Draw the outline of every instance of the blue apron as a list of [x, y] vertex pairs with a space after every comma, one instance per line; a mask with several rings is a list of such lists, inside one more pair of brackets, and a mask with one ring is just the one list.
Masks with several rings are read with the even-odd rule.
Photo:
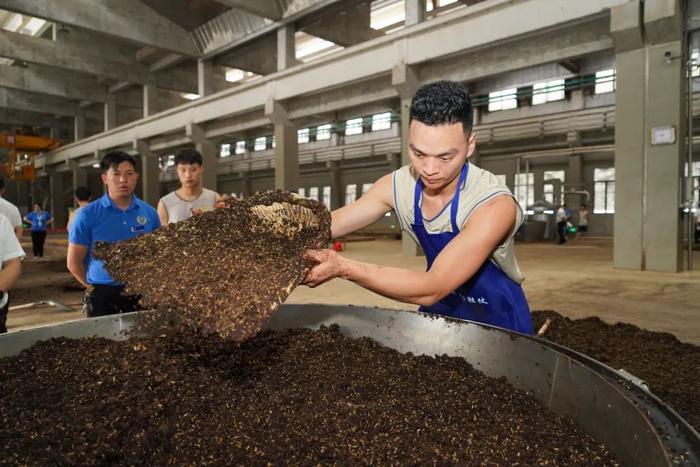
[[[465, 283], [435, 304], [429, 307], [420, 307], [419, 311], [479, 322], [530, 334], [533, 332], [531, 317], [528, 304], [521, 286], [512, 280], [488, 258], [475, 274]], [[469, 163], [466, 163], [461, 172], [455, 194], [451, 202], [450, 213], [452, 231], [435, 234], [429, 234], [424, 227], [420, 201], [423, 188], [422, 179], [418, 178], [415, 188], [414, 199], [414, 222], [411, 227], [426, 255], [427, 261], [427, 270], [429, 270], [437, 256], [450, 241], [460, 233], [457, 223], [457, 216], [460, 192], [467, 178]]]

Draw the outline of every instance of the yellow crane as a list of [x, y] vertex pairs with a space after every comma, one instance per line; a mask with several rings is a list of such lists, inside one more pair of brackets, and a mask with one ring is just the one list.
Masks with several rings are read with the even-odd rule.
[[9, 152], [8, 159], [0, 162], [0, 173], [10, 179], [32, 182], [36, 179], [35, 160], [35, 155], [55, 149], [61, 145], [60, 141], [50, 138], [18, 134], [0, 133], [0, 148], [5, 147], [9, 148]]

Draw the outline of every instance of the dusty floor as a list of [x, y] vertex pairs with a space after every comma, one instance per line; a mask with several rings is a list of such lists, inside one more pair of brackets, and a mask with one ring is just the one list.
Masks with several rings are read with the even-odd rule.
[[[669, 332], [684, 341], [700, 345], [700, 251], [695, 252], [695, 264], [698, 271], [678, 274], [617, 270], [612, 267], [612, 242], [608, 239], [584, 239], [561, 246], [550, 244], [519, 244], [516, 249], [521, 268], [526, 277], [524, 287], [532, 309], [551, 309], [573, 318], [585, 317], [595, 315], [608, 322], [624, 321], [650, 330]], [[35, 301], [51, 299], [79, 309], [82, 295], [80, 291], [64, 291], [64, 285], [70, 282], [70, 274], [65, 271], [65, 239], [49, 238], [46, 258], [36, 261], [29, 258], [24, 264], [24, 273], [13, 292], [12, 306]], [[315, 289], [299, 286], [287, 301], [294, 303], [318, 303], [351, 304], [410, 309], [415, 307], [378, 296], [346, 281], [334, 280]], [[400, 242], [395, 240], [377, 240], [366, 242], [347, 243], [344, 254], [355, 259], [381, 264], [422, 270], [425, 266], [425, 259], [403, 257], [400, 253]], [[8, 318], [8, 328], [12, 330], [83, 317], [81, 311], [67, 312], [46, 306], [25, 310], [12, 310]], [[25, 250], [31, 251], [31, 246], [25, 243]]]

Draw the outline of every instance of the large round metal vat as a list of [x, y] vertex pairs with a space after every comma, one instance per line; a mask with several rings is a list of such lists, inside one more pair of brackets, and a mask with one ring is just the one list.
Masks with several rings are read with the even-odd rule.
[[[405, 353], [459, 356], [490, 377], [504, 377], [515, 387], [530, 392], [554, 412], [573, 418], [587, 431], [605, 444], [626, 465], [700, 465], [700, 435], [668, 406], [623, 374], [585, 356], [547, 341], [476, 323], [438, 318], [414, 312], [349, 306], [313, 305], [291, 305], [282, 305], [269, 324], [270, 328], [277, 330], [296, 327], [317, 328], [322, 325], [338, 324], [342, 332], [351, 337], [369, 337], [384, 345]], [[118, 340], [126, 338], [125, 332], [132, 328], [141, 313], [82, 320], [0, 335], [0, 357], [14, 355], [38, 341], [60, 336], [74, 338], [97, 336]]]

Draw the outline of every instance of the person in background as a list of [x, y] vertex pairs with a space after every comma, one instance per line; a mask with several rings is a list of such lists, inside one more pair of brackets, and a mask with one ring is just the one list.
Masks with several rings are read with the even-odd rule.
[[18, 240], [21, 241], [23, 233], [22, 217], [19, 210], [15, 205], [4, 199], [5, 189], [4, 180], [0, 177], [0, 213], [7, 217]]
[[202, 187], [202, 177], [204, 172], [203, 159], [200, 153], [193, 149], [184, 149], [175, 156], [176, 171], [181, 185], [179, 189], [161, 198], [157, 207], [158, 214], [162, 225], [178, 222], [188, 218], [195, 214], [199, 214], [203, 212], [213, 210], [223, 198], [217, 192]]
[[559, 237], [558, 244], [563, 244], [567, 242], [566, 237], [566, 232], [568, 219], [567, 215], [566, 206], [562, 203], [557, 210], [555, 215], [555, 219], [557, 226], [558, 235]]
[[44, 256], [44, 245], [47, 233], [48, 225], [52, 223], [53, 219], [49, 212], [43, 210], [41, 204], [34, 202], [33, 211], [27, 214], [24, 219], [27, 222], [31, 223], [31, 234], [34, 258], [39, 258]]
[[83, 186], [78, 186], [74, 193], [77, 206], [78, 207], [70, 210], [67, 225], [67, 230], [69, 230], [71, 224], [74, 219], [77, 212], [83, 207], [88, 205], [91, 201], [91, 195], [90, 191], [87, 187]]
[[576, 238], [580, 238], [580, 237], [588, 232], [589, 221], [590, 219], [590, 214], [588, 208], [586, 204], [581, 204], [579, 208], [578, 224], [577, 229], [577, 233]]
[[21, 272], [21, 260], [25, 254], [16, 236], [13, 228], [8, 218], [4, 215], [0, 213], [0, 333], [7, 333], [6, 322], [9, 307], [10, 299], [8, 291], [14, 284], [20, 276]]
[[69, 270], [78, 281], [87, 287], [85, 299], [85, 310], [88, 317], [102, 316], [139, 310], [139, 296], [123, 295], [124, 285], [111, 277], [105, 268], [103, 262], [94, 258], [92, 253], [96, 241], [102, 241], [111, 243], [132, 238], [154, 230], [161, 226], [156, 209], [134, 195], [139, 175], [136, 171], [136, 158], [122, 151], [114, 151], [106, 154], [100, 164], [102, 181], [107, 186], [107, 193], [93, 202], [78, 210], [69, 230], [69, 242], [67, 258], [67, 266]]

